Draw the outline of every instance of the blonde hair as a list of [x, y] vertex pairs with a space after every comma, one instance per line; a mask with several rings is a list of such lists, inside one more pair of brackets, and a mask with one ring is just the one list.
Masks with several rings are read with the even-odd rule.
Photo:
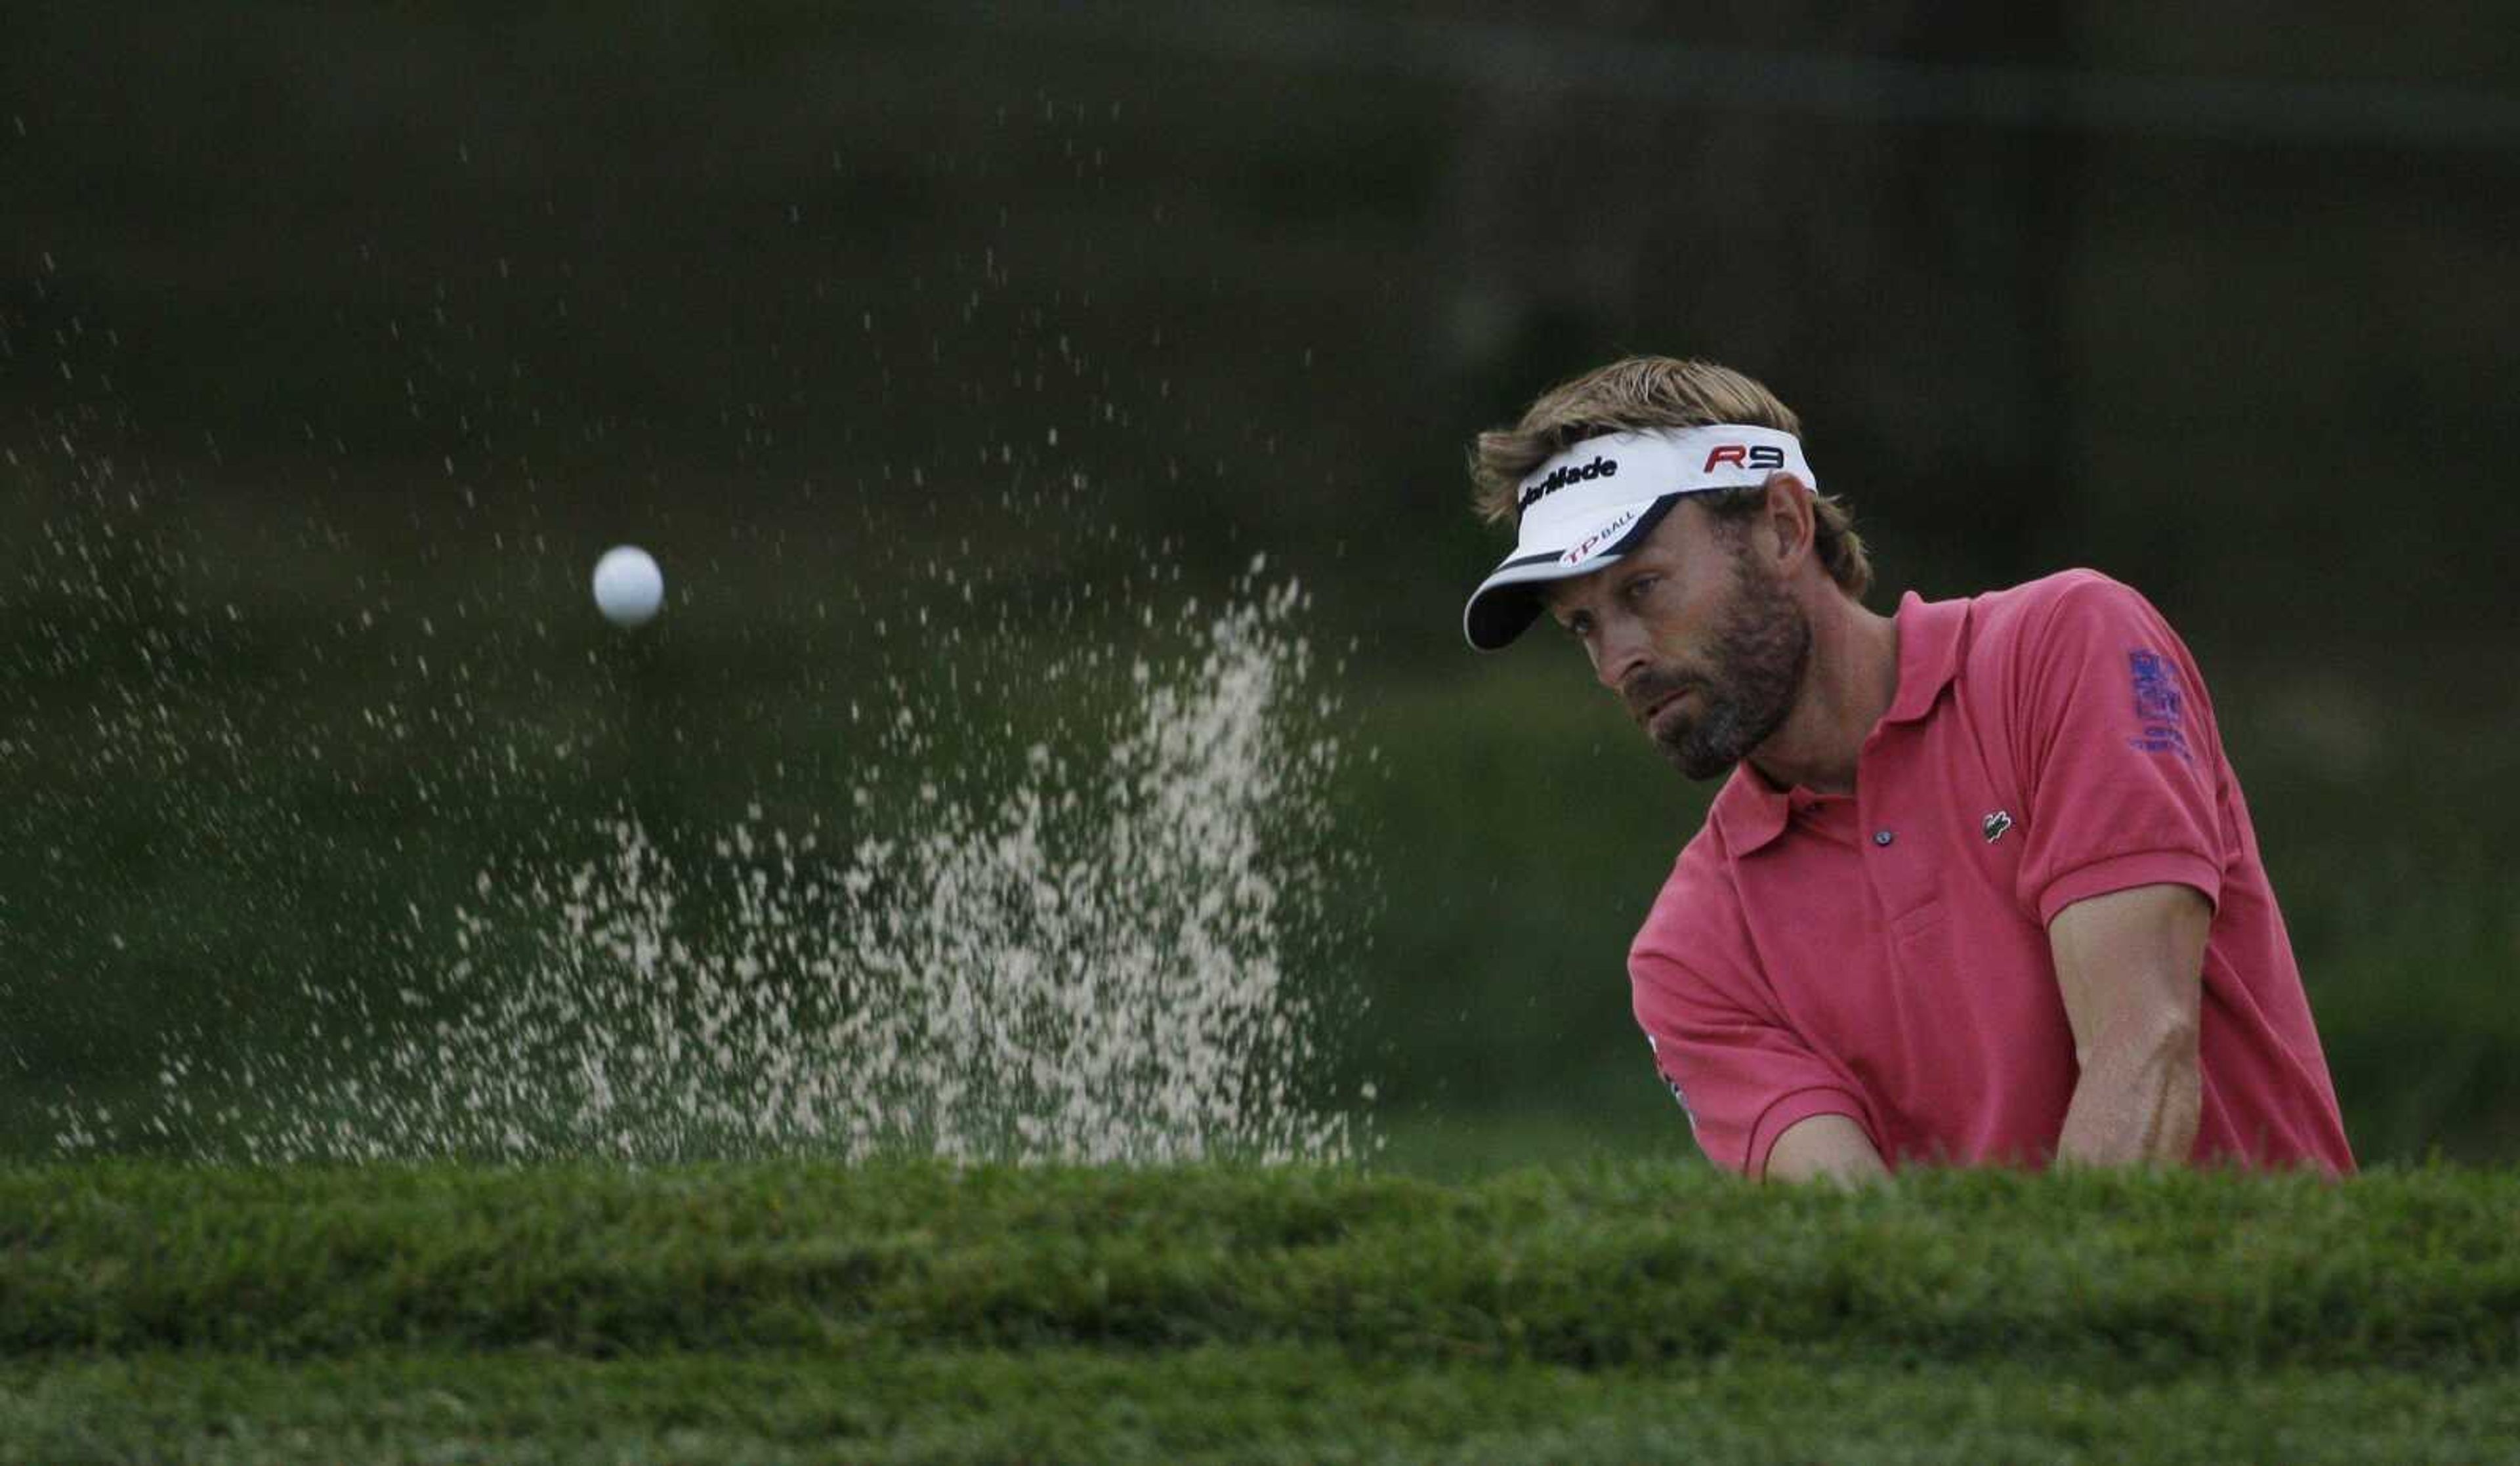
[[[1475, 487], [1474, 508], [1488, 523], [1514, 522], [1518, 485], [1552, 457], [1576, 441], [1609, 432], [1731, 423], [1765, 426], [1800, 436], [1799, 418], [1763, 384], [1726, 367], [1702, 361], [1642, 355], [1611, 363], [1551, 389], [1532, 403], [1514, 427], [1481, 432], [1471, 453], [1469, 468]], [[1815, 550], [1836, 584], [1859, 601], [1870, 587], [1873, 572], [1850, 508], [1834, 495], [1815, 495]], [[1764, 489], [1750, 488], [1704, 493], [1698, 499], [1721, 523], [1744, 521], [1764, 500]]]

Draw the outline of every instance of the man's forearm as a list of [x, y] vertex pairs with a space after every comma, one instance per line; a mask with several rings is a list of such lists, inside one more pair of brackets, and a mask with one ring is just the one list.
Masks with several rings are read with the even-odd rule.
[[2183, 1164], [2191, 1154], [2200, 1120], [2201, 1087], [2199, 1048], [2202, 960], [2210, 930], [2211, 907], [2204, 893], [2181, 884], [2153, 884], [2090, 898], [2065, 906], [2049, 923], [2050, 947], [2081, 1073], [2057, 1143], [2058, 1162], [2102, 1165]]
[[2056, 1149], [2058, 1162], [2096, 1165], [2185, 1164], [2191, 1153], [2200, 1119], [2201, 1088], [2196, 1031], [2190, 1025], [2163, 1023], [2137, 1042], [2119, 1042], [2096, 1046], [2082, 1073], [2067, 1111]]
[[1850, 1117], [1830, 1112], [1805, 1118], [1787, 1129], [1773, 1145], [1761, 1178], [1774, 1181], [1830, 1180], [1844, 1187], [1886, 1177], [1888, 1171], [1868, 1134]]

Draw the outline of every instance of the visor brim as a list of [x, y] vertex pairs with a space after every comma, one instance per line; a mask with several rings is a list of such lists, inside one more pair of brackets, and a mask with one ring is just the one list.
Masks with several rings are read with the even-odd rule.
[[[1525, 542], [1482, 581], [1466, 602], [1463, 614], [1464, 636], [1474, 650], [1499, 651], [1516, 640], [1542, 614], [1541, 587], [1549, 583], [1589, 575], [1616, 562], [1643, 540], [1683, 495], [1669, 494], [1621, 508], [1592, 530], [1569, 536], [1556, 548]], [[1615, 537], [1595, 548], [1585, 541], [1615, 529]], [[1633, 521], [1622, 526], [1619, 521], [1633, 515]]]

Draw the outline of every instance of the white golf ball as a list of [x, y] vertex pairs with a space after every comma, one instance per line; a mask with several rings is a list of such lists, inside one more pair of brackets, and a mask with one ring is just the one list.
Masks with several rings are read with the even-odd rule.
[[656, 561], [641, 548], [625, 545], [608, 550], [599, 560], [594, 571], [592, 585], [594, 598], [603, 615], [621, 627], [639, 627], [654, 617], [662, 606], [663, 579]]

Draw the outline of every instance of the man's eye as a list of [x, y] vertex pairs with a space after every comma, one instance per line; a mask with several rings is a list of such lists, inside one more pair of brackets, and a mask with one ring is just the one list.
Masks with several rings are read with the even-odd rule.
[[1571, 617], [1561, 624], [1570, 636], [1580, 639], [1589, 634], [1592, 627], [1592, 622], [1589, 616], [1579, 614]]
[[1642, 600], [1659, 580], [1659, 576], [1649, 575], [1642, 575], [1627, 582], [1622, 589], [1624, 596], [1632, 602]]

